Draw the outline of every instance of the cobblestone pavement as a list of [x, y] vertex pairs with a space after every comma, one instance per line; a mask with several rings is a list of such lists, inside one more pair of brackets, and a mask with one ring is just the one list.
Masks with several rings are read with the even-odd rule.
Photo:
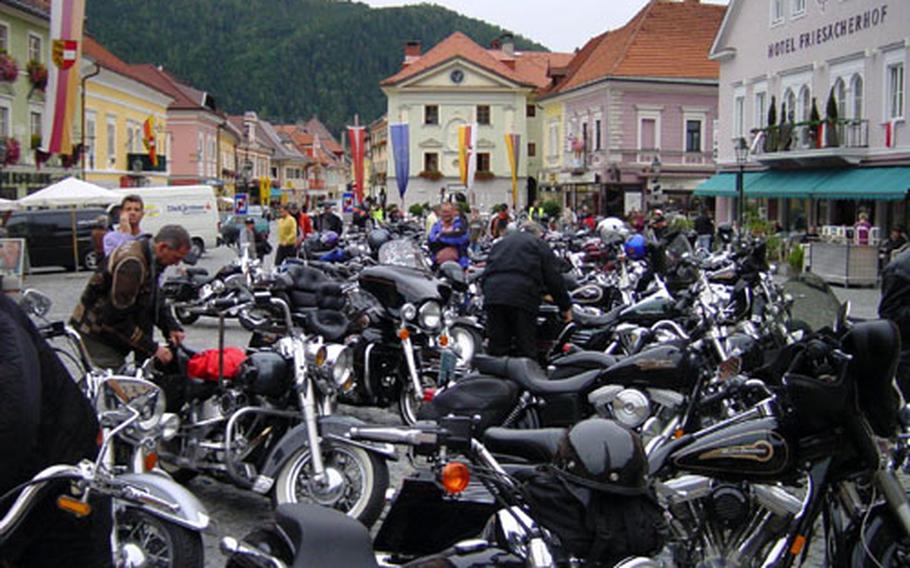
[[[187, 487], [202, 500], [215, 522], [212, 531], [205, 536], [207, 567], [223, 566], [224, 562], [218, 550], [217, 542], [221, 535], [241, 536], [271, 520], [271, 504], [269, 499], [205, 477], [198, 477], [188, 483]], [[48, 293], [54, 302], [50, 315], [50, 319], [68, 319], [90, 273], [68, 273], [57, 271], [46, 271], [26, 277], [25, 285]], [[851, 300], [853, 316], [863, 318], [875, 318], [880, 293], [876, 288], [856, 288], [846, 289], [834, 287], [835, 294], [842, 300]], [[188, 329], [187, 343], [195, 348], [211, 348], [217, 346], [217, 320], [204, 317]], [[342, 407], [340, 412], [349, 413], [370, 423], [400, 424], [397, 412], [372, 409]], [[229, 262], [234, 256], [233, 250], [221, 247], [208, 253], [198, 264], [212, 271]], [[249, 334], [235, 321], [228, 321], [226, 327], [226, 345], [245, 345]], [[402, 478], [410, 469], [407, 460], [390, 463], [390, 487], [398, 487]], [[809, 560], [809, 565], [820, 565], [823, 558], [819, 542], [816, 538]]]

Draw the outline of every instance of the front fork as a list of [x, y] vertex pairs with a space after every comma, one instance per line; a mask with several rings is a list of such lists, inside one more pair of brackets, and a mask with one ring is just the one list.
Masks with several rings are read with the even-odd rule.
[[403, 326], [399, 331], [399, 337], [401, 338], [402, 346], [408, 370], [409, 376], [414, 392], [414, 396], [418, 398], [422, 397], [422, 389], [416, 365], [412, 341], [408, 330]]
[[323, 459], [318, 428], [315, 389], [313, 382], [307, 375], [305, 346], [304, 340], [299, 339], [294, 342], [293, 353], [293, 358], [295, 366], [295, 382], [301, 409], [307, 429], [307, 436], [310, 449], [311, 460], [314, 481], [321, 484], [326, 481], [325, 466]]
[[882, 491], [885, 501], [890, 507], [905, 533], [908, 538], [910, 538], [910, 504], [907, 500], [905, 491], [902, 485], [891, 468], [881, 467], [875, 472], [874, 477], [876, 484]]

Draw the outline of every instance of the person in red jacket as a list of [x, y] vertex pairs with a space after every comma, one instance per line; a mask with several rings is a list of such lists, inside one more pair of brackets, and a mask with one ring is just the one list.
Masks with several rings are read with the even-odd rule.
[[304, 203], [301, 208], [298, 218], [299, 237], [302, 239], [313, 233], [313, 228], [312, 221], [309, 215], [307, 206]]

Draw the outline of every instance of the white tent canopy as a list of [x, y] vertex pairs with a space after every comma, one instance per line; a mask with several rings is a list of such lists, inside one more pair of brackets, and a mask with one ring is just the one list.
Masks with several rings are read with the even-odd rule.
[[17, 201], [21, 207], [75, 207], [91, 205], [107, 205], [119, 202], [122, 196], [115, 192], [73, 177], [69, 177]]
[[20, 208], [20, 205], [16, 201], [4, 199], [0, 198], [0, 212], [14, 211]]

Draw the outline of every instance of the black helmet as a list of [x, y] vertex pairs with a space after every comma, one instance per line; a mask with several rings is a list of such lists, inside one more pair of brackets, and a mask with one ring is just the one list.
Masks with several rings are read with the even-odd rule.
[[384, 229], [374, 229], [367, 235], [367, 243], [372, 253], [377, 253], [380, 247], [392, 238], [388, 230]]
[[591, 418], [578, 423], [567, 432], [560, 445], [556, 460], [556, 466], [573, 475], [589, 481], [640, 489], [645, 483], [645, 477], [648, 467], [646, 456], [640, 439], [635, 433], [610, 420], [599, 418]]

